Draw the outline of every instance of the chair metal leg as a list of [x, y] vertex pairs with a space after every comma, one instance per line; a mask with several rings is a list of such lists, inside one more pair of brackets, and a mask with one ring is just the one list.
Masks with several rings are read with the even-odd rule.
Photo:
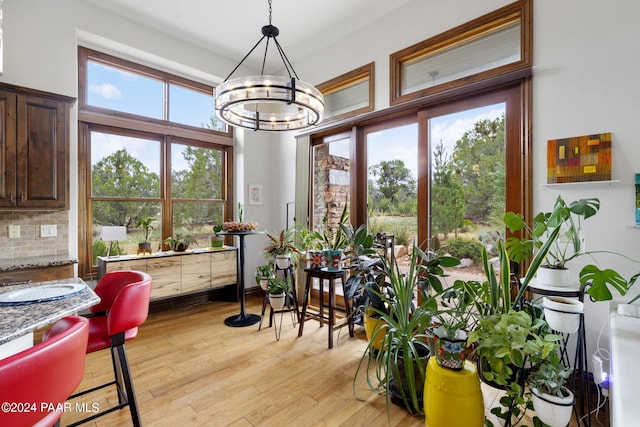
[[132, 380], [128, 360], [126, 353], [125, 345], [123, 344], [117, 347], [119, 363], [121, 368], [128, 401], [128, 405], [130, 409], [133, 425], [136, 427], [141, 427], [141, 422], [137, 402]]

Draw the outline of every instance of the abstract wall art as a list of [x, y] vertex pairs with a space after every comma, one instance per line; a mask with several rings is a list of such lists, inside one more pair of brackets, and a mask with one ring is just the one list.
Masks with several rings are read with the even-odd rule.
[[611, 180], [612, 164], [611, 159], [611, 132], [560, 139], [549, 140], [547, 147], [547, 184], [562, 183]]

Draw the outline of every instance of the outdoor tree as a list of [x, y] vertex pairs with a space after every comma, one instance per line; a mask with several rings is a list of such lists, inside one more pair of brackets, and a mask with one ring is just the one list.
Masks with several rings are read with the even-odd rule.
[[[210, 204], [209, 200], [222, 199], [222, 154], [221, 150], [188, 146], [182, 146], [181, 156], [186, 161], [186, 167], [179, 169], [174, 167], [171, 176], [171, 184], [172, 198], [176, 200], [181, 199], [189, 200], [189, 203], [175, 203], [174, 208], [174, 228], [191, 228], [205, 225], [211, 221], [222, 222], [222, 204]], [[202, 200], [202, 203], [193, 201]], [[179, 146], [174, 143], [175, 148]]]
[[456, 167], [460, 170], [461, 178], [466, 194], [466, 212], [465, 216], [475, 223], [489, 223], [493, 217], [501, 217], [504, 211], [505, 150], [504, 127], [504, 115], [494, 120], [484, 120], [477, 122], [472, 130], [468, 131], [456, 142], [453, 155], [456, 162]]
[[[95, 164], [92, 169], [92, 181], [91, 185], [93, 197], [142, 198], [159, 197], [160, 188], [158, 175], [152, 172], [141, 162], [132, 156], [123, 148], [104, 158]], [[93, 218], [95, 223], [105, 225], [124, 225], [128, 228], [133, 226], [138, 217], [156, 217], [159, 212], [159, 206], [153, 203], [139, 203], [124, 201], [106, 201], [93, 203]]]
[[456, 173], [454, 165], [445, 151], [442, 141], [436, 145], [433, 155], [431, 206], [432, 220], [431, 220], [433, 231], [444, 235], [444, 240], [448, 239], [448, 233], [463, 225], [465, 210], [465, 201], [464, 190], [460, 178]]
[[376, 179], [372, 181], [373, 186], [370, 186], [370, 192], [373, 196], [374, 201], [384, 203], [384, 199], [388, 200], [391, 209], [396, 209], [399, 203], [416, 198], [416, 181], [411, 175], [411, 171], [407, 168], [402, 160], [398, 159], [383, 161], [375, 165], [369, 167], [369, 171]]

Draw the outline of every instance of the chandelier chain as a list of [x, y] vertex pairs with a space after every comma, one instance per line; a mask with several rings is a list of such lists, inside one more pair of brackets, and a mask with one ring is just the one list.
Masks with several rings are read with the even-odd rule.
[[269, 8], [269, 25], [273, 24], [272, 23], [272, 0], [268, 0]]

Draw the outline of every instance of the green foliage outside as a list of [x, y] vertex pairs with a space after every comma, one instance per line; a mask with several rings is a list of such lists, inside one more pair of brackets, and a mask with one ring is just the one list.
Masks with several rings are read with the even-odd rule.
[[466, 258], [472, 259], [476, 265], [481, 265], [482, 257], [482, 253], [484, 246], [479, 240], [467, 238], [454, 237], [447, 240], [445, 246], [438, 250], [439, 255], [443, 255], [447, 253], [459, 259]]
[[416, 182], [411, 175], [411, 171], [407, 168], [402, 160], [398, 159], [387, 161], [382, 161], [376, 165], [370, 166], [369, 171], [376, 179], [369, 182], [369, 193], [372, 203], [376, 211], [382, 212], [394, 215], [417, 215]]
[[460, 178], [456, 173], [454, 163], [447, 157], [442, 141], [435, 148], [433, 158], [432, 189], [431, 195], [432, 217], [432, 229], [434, 233], [443, 235], [445, 241], [448, 237], [448, 234], [463, 225], [465, 210], [465, 193]]
[[504, 128], [504, 115], [494, 120], [483, 120], [475, 123], [473, 130], [467, 132], [456, 142], [453, 156], [456, 168], [460, 173], [461, 182], [465, 189], [466, 199], [465, 217], [476, 223], [488, 223], [493, 218], [500, 217], [504, 214], [505, 204], [505, 151]]

